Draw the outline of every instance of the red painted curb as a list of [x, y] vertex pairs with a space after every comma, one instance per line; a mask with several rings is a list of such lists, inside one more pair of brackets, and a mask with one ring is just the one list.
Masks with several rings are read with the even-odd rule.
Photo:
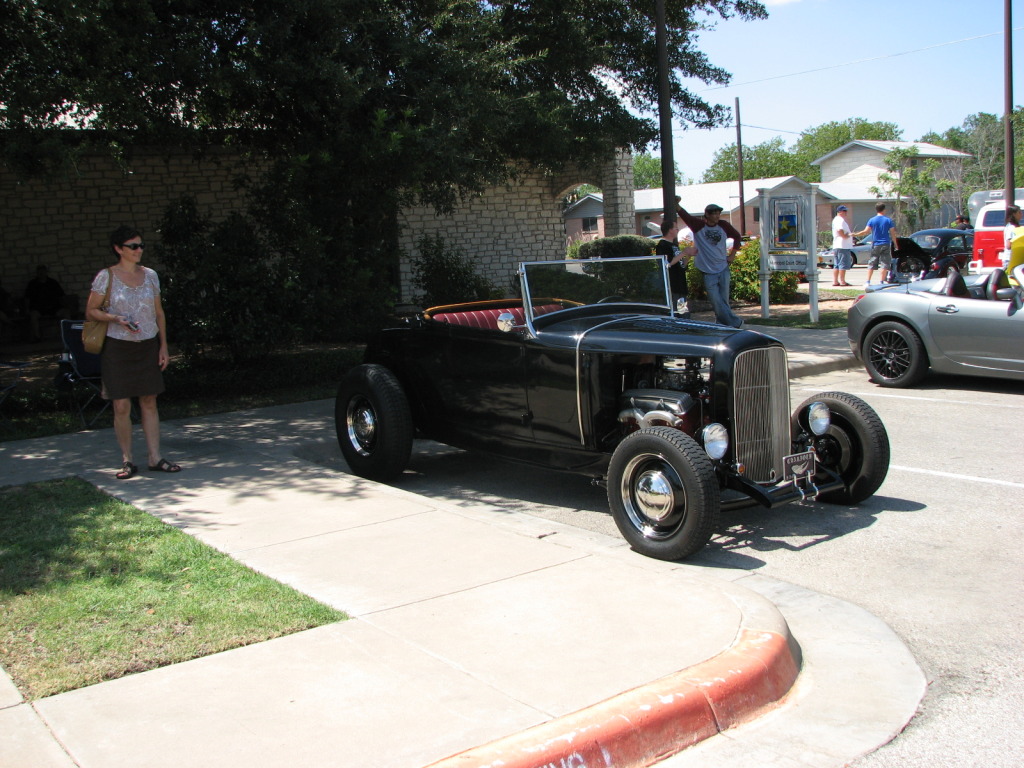
[[777, 633], [741, 630], [736, 644], [714, 658], [579, 711], [433, 763], [426, 768], [578, 768], [596, 767], [639, 768], [660, 761], [721, 731], [759, 715], [785, 697], [800, 672], [787, 638]]

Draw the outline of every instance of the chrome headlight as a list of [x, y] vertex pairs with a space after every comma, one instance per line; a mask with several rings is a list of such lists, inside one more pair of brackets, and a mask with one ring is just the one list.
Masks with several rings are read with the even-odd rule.
[[823, 435], [829, 429], [831, 421], [831, 414], [829, 408], [825, 403], [816, 401], [810, 404], [807, 409], [806, 419], [808, 427], [813, 434], [817, 436]]
[[714, 460], [719, 460], [724, 456], [728, 448], [729, 442], [728, 432], [722, 424], [718, 423], [713, 423], [706, 426], [702, 431], [702, 439], [706, 453]]

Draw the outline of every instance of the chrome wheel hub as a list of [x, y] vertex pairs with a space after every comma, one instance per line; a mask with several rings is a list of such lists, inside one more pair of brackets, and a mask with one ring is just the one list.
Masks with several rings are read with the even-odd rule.
[[370, 403], [364, 399], [354, 398], [349, 404], [346, 415], [346, 429], [349, 442], [361, 455], [369, 456], [373, 448], [377, 429], [376, 415]]
[[647, 539], [660, 540], [671, 538], [686, 520], [686, 493], [679, 475], [663, 457], [657, 454], [645, 453], [634, 457], [629, 461], [622, 476], [619, 492], [628, 520], [633, 527]]
[[636, 502], [642, 514], [651, 520], [660, 521], [668, 517], [672, 512], [675, 502], [672, 484], [661, 470], [649, 470], [643, 472], [639, 477], [636, 484]]

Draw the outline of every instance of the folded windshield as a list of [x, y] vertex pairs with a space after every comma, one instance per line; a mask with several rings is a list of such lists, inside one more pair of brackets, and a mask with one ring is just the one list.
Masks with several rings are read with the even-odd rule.
[[559, 300], [573, 306], [601, 303], [635, 303], [667, 308], [672, 302], [668, 288], [664, 258], [657, 256], [634, 258], [556, 261], [523, 263], [521, 270], [525, 297], [531, 305], [543, 299]]

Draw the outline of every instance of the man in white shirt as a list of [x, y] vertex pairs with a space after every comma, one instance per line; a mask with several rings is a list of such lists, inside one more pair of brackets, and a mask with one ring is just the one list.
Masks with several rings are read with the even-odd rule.
[[849, 213], [846, 205], [840, 205], [837, 209], [837, 214], [832, 222], [833, 241], [832, 245], [833, 253], [833, 286], [850, 286], [846, 281], [846, 271], [852, 267], [852, 250], [854, 243], [852, 235], [852, 228], [848, 220]]
[[1006, 224], [1004, 230], [1004, 245], [1005, 255], [1009, 258], [1011, 250], [1011, 243], [1014, 238], [1015, 231], [1021, 224], [1021, 210], [1019, 206], [1015, 205], [1011, 205], [1006, 208]]

